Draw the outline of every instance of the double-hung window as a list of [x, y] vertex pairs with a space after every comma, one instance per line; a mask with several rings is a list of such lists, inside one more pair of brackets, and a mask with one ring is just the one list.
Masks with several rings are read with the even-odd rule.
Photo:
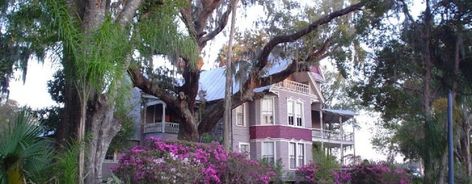
[[298, 159], [298, 165], [299, 167], [304, 165], [305, 163], [305, 154], [304, 156], [305, 151], [305, 147], [303, 143], [298, 143], [297, 155]]
[[303, 107], [301, 102], [297, 102], [296, 104], [295, 102], [295, 112], [296, 122], [296, 126], [300, 126], [304, 125], [302, 123], [302, 111]]
[[274, 109], [273, 102], [273, 98], [269, 97], [266, 97], [261, 100], [261, 118], [262, 124], [273, 124], [273, 113]]
[[288, 124], [290, 125], [294, 125], [294, 101], [292, 100], [288, 100], [287, 102], [287, 106], [288, 120]]
[[305, 146], [303, 143], [289, 142], [289, 168], [291, 169], [295, 169], [304, 165], [305, 163]]
[[297, 126], [303, 126], [303, 103], [289, 99], [287, 102], [287, 109], [288, 121], [288, 125]]
[[297, 144], [295, 143], [290, 142], [289, 145], [289, 163], [290, 169], [296, 169], [296, 152]]
[[243, 104], [239, 106], [235, 109], [236, 119], [236, 125], [239, 126], [245, 126], [245, 121], [244, 104]]
[[263, 142], [262, 147], [262, 159], [268, 163], [270, 164], [274, 164], [275, 162], [275, 146], [274, 142]]

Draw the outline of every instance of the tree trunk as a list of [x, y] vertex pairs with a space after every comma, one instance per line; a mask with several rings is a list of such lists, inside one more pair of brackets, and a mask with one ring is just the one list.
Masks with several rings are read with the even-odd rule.
[[432, 151], [437, 148], [434, 147], [433, 141], [434, 141], [432, 133], [433, 129], [433, 117], [431, 105], [432, 105], [432, 91], [431, 87], [432, 81], [432, 73], [433, 65], [431, 55], [430, 47], [432, 20], [429, 1], [427, 0], [426, 3], [426, 8], [423, 23], [424, 23], [422, 32], [423, 40], [425, 41], [423, 46], [422, 57], [424, 70], [423, 79], [423, 89], [422, 110], [425, 117], [424, 128], [425, 141], [426, 143], [424, 151], [424, 159], [423, 159], [425, 168], [424, 171], [424, 183], [436, 183], [437, 173], [435, 165], [436, 158], [434, 158]]
[[65, 84], [64, 89], [64, 110], [61, 115], [63, 121], [59, 123], [58, 127], [56, 131], [56, 145], [59, 150], [63, 149], [66, 144], [70, 141], [74, 140], [77, 135], [77, 131], [81, 114], [80, 110], [80, 101], [78, 97], [78, 93], [77, 89], [72, 80], [74, 77], [75, 68], [68, 52], [64, 49], [63, 53], [64, 79]]
[[110, 105], [107, 101], [105, 96], [101, 95], [94, 103], [91, 108], [87, 113], [87, 124], [91, 126], [88, 128], [88, 132], [91, 137], [87, 143], [85, 155], [87, 159], [86, 158], [85, 166], [87, 173], [86, 172], [85, 183], [90, 184], [96, 184], [101, 182], [102, 178], [102, 164], [109, 146], [113, 138], [119, 131], [121, 127], [120, 122], [116, 119], [114, 119], [114, 105]]
[[231, 98], [233, 94], [233, 90], [232, 88], [233, 84], [232, 63], [232, 47], [233, 43], [234, 31], [236, 16], [236, 6], [237, 0], [232, 2], [236, 3], [231, 7], [233, 8], [232, 13], [232, 17], [231, 22], [229, 39], [228, 44], [228, 50], [226, 62], [226, 74], [225, 93], [225, 97], [224, 101], [225, 103], [224, 110], [225, 108], [224, 115], [224, 146], [227, 151], [230, 151], [232, 147], [232, 103]]
[[81, 146], [79, 152], [79, 160], [78, 162], [79, 166], [78, 170], [79, 180], [79, 184], [83, 184], [85, 180], [85, 149], [82, 145], [86, 145], [85, 136], [85, 130], [87, 115], [87, 111], [86, 113], [87, 107], [87, 95], [82, 94], [81, 102], [80, 106], [80, 110], [79, 110], [81, 115], [79, 121], [79, 126], [77, 130], [77, 136]]

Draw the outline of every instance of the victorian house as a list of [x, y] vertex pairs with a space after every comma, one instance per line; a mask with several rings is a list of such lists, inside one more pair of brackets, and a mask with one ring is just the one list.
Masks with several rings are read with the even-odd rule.
[[[245, 103], [232, 110], [232, 150], [247, 153], [250, 159], [265, 160], [272, 163], [281, 162], [284, 171], [289, 175], [299, 167], [311, 162], [313, 157], [313, 146], [322, 149], [327, 154], [336, 155], [341, 163], [345, 163], [345, 150], [354, 148], [354, 129], [345, 127], [345, 122], [353, 118], [355, 114], [351, 111], [326, 109], [323, 108], [324, 100], [320, 87], [324, 79], [319, 67], [313, 66], [310, 71], [295, 73], [284, 80], [276, 84], [255, 89], [256, 92], [265, 92], [264, 97], [253, 101]], [[136, 142], [147, 136], [158, 136], [164, 139], [177, 139], [179, 124], [170, 111], [166, 109], [166, 104], [155, 97], [145, 94], [141, 94], [141, 105], [135, 109], [141, 109], [140, 116], [135, 117], [137, 123], [134, 129], [139, 130], [135, 135]], [[224, 67], [201, 72], [200, 91], [205, 91], [204, 101], [208, 102], [224, 99], [225, 81]], [[266, 75], [276, 73], [284, 69], [289, 64], [282, 62], [268, 67]], [[213, 137], [222, 137], [223, 129], [222, 119], [212, 133]], [[236, 81], [233, 88], [236, 93], [239, 89], [239, 85]], [[139, 92], [133, 93], [139, 96]], [[196, 99], [202, 101], [204, 99]]]

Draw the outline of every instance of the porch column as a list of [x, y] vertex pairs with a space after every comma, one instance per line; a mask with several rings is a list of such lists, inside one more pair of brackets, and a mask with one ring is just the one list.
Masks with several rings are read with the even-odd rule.
[[140, 125], [141, 139], [140, 143], [141, 145], [144, 141], [145, 137], [144, 133], [145, 131], [146, 115], [147, 109], [146, 102], [143, 98], [141, 104], [141, 105], [140, 109], [141, 107], [141, 127]]
[[356, 158], [356, 154], [355, 141], [355, 128], [353, 123], [352, 128], [353, 132], [352, 135], [352, 139], [353, 143], [352, 148], [353, 146], [353, 152], [354, 158]]
[[340, 129], [341, 133], [341, 146], [340, 144], [341, 150], [341, 156], [340, 161], [341, 159], [341, 164], [344, 165], [344, 152], [343, 141], [345, 140], [343, 128], [342, 116], [339, 116]]
[[321, 108], [320, 110], [320, 121], [321, 137], [321, 147], [323, 150], [324, 146], [324, 127], [323, 116], [323, 112]]
[[165, 133], [165, 118], [166, 108], [166, 104], [162, 103], [162, 119], [161, 121], [162, 133]]

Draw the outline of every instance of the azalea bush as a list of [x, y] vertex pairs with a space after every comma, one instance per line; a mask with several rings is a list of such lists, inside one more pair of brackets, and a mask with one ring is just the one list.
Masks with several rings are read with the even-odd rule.
[[256, 161], [248, 159], [246, 155], [226, 152], [222, 146], [216, 143], [206, 144], [179, 142], [166, 142], [156, 138], [151, 138], [146, 140], [144, 145], [133, 147], [120, 158], [118, 166], [114, 169], [114, 173], [123, 181], [129, 183], [269, 183], [276, 173], [271, 168], [266, 166]]
[[366, 162], [361, 164], [350, 166], [333, 172], [333, 177], [336, 184], [343, 184], [347, 183], [356, 184], [410, 184], [411, 180], [410, 176], [404, 168], [401, 168], [381, 162], [377, 163], [370, 163]]
[[295, 173], [297, 173], [295, 174], [303, 179], [303, 180], [312, 182], [313, 181], [315, 180], [315, 173], [317, 170], [318, 166], [317, 166], [312, 162], [308, 164], [298, 168]]

